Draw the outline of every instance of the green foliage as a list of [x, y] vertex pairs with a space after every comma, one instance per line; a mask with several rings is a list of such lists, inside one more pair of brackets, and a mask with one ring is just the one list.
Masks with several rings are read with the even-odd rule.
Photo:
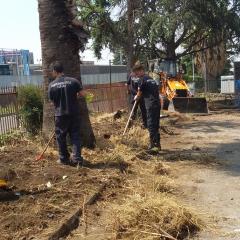
[[224, 69], [222, 73], [222, 75], [232, 75], [233, 73], [233, 66], [231, 65], [231, 61], [229, 58], [226, 62]]
[[[133, 29], [134, 31], [134, 52], [135, 58], [151, 59], [164, 57], [171, 58], [179, 58], [193, 52], [202, 50], [209, 47], [215, 46], [222, 41], [227, 44], [229, 49], [235, 49], [239, 44], [238, 38], [240, 37], [240, 10], [239, 1], [221, 0], [212, 0], [208, 1], [198, 0], [193, 1], [185, 0], [141, 0], [137, 1], [132, 1], [134, 5], [131, 10], [134, 17]], [[103, 0], [93, 1], [78, 0], [80, 11], [80, 17], [88, 26], [91, 32], [93, 40], [93, 48], [97, 57], [101, 58], [101, 51], [104, 47], [108, 47], [115, 53], [117, 49], [123, 49], [125, 55], [128, 60], [128, 48], [130, 43], [128, 40], [128, 12], [129, 0]], [[176, 50], [181, 48], [181, 52]]]
[[[181, 63], [185, 65], [186, 69], [186, 70], [185, 74], [191, 76], [193, 73], [193, 60], [191, 55], [187, 55], [185, 56], [181, 59]], [[195, 70], [196, 72], [196, 67]]]
[[19, 103], [21, 107], [20, 108], [20, 114], [21, 114], [23, 118], [23, 122], [24, 126], [29, 133], [33, 135], [37, 134], [41, 128], [42, 124], [43, 110], [43, 96], [42, 91], [39, 87], [32, 85], [27, 85], [19, 88], [18, 97]]
[[19, 142], [19, 140], [23, 139], [23, 134], [24, 136], [23, 132], [19, 131], [12, 131], [14, 132], [10, 132], [5, 134], [1, 134], [0, 137], [0, 147], [4, 146], [5, 145], [11, 144], [11, 145], [15, 144]]
[[[91, 36], [93, 40], [92, 48], [93, 48], [96, 57], [100, 59], [101, 57], [101, 50], [106, 46], [110, 48], [109, 43], [111, 39], [111, 31], [110, 24], [111, 26], [110, 8], [111, 6], [110, 1], [100, 0], [92, 0], [88, 1], [82, 0], [78, 0], [77, 3], [81, 10], [80, 12], [80, 16], [83, 22], [86, 22], [91, 31]], [[105, 34], [107, 31], [109, 34]]]
[[119, 50], [120, 51], [116, 51], [114, 52], [113, 65], [126, 65], [127, 63], [126, 59], [126, 55], [123, 55], [123, 51]]

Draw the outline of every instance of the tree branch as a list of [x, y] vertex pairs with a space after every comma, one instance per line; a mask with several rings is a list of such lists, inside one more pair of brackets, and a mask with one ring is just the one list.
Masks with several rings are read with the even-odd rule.
[[215, 47], [221, 43], [222, 41], [222, 39], [218, 41], [213, 44], [211, 44], [205, 47], [203, 47], [199, 49], [188, 52], [189, 51], [185, 51], [182, 53], [177, 55], [177, 58], [180, 58], [184, 56], [196, 53], [207, 50], [208, 49]]

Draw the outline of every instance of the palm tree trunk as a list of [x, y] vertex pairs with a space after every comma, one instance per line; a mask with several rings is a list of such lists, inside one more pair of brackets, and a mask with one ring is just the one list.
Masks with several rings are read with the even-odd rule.
[[[65, 74], [81, 81], [80, 76], [80, 67], [79, 50], [83, 45], [79, 36], [84, 36], [84, 31], [80, 25], [77, 30], [73, 22], [72, 12], [70, 6], [72, 1], [68, 0], [38, 0], [38, 4], [40, 24], [40, 30], [42, 50], [44, 85], [44, 103], [43, 126], [43, 131], [44, 135], [48, 135], [52, 128], [54, 116], [53, 111], [48, 99], [47, 93], [49, 82], [49, 69], [52, 62], [59, 61], [64, 65]], [[84, 146], [93, 147], [95, 143], [95, 139], [89, 118], [87, 106], [86, 102], [82, 98], [81, 103], [81, 109], [80, 109], [82, 121], [81, 134], [83, 138]]]

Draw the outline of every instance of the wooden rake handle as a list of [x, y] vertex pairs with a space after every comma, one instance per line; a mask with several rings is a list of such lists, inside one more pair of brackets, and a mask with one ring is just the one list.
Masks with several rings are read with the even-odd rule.
[[41, 154], [38, 156], [36, 158], [37, 161], [41, 160], [44, 154], [49, 146], [49, 144], [50, 144], [52, 140], [55, 135], [55, 129], [52, 133], [50, 138], [49, 139], [49, 140]]
[[130, 123], [130, 121], [134, 112], [135, 109], [137, 105], [137, 102], [139, 101], [135, 101], [135, 102], [132, 109], [129, 117], [126, 125], [123, 133], [123, 137], [125, 135]]

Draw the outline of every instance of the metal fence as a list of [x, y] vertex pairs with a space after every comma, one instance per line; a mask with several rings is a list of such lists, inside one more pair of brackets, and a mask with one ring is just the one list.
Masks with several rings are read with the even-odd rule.
[[115, 83], [111, 84], [107, 84], [87, 85], [83, 87], [89, 92], [93, 93], [94, 97], [92, 102], [87, 104], [90, 111], [97, 112], [113, 112], [123, 108], [126, 108], [128, 105], [128, 100], [126, 88], [125, 83]]
[[[128, 104], [126, 87], [124, 83], [115, 83], [111, 84], [85, 85], [83, 88], [94, 95], [93, 102], [88, 103], [88, 107], [91, 112], [113, 112], [120, 109], [127, 108]], [[0, 137], [7, 133], [19, 128], [22, 122], [21, 114], [19, 112], [20, 107], [17, 96], [18, 92], [18, 88], [14, 87], [2, 87], [0, 90]]]
[[13, 130], [19, 128], [20, 124], [19, 112], [18, 108], [17, 93], [17, 88], [15, 87], [7, 87], [3, 88], [0, 88], [0, 135], [4, 134]]

